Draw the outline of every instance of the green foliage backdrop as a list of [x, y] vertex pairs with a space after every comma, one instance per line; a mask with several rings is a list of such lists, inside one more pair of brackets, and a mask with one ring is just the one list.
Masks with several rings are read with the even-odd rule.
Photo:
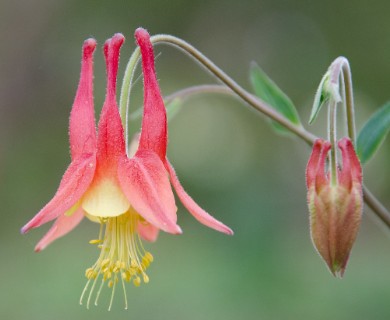
[[[162, 234], [157, 243], [146, 245], [156, 258], [150, 270], [150, 284], [138, 288], [128, 287], [130, 310], [124, 311], [119, 289], [112, 311], [107, 314], [108, 292], [103, 296], [99, 306], [88, 311], [77, 303], [85, 282], [84, 271], [97, 257], [96, 249], [87, 242], [98, 234], [98, 226], [86, 221], [66, 237], [54, 243], [41, 253], [35, 255], [33, 248], [48, 226], [21, 236], [19, 230], [52, 196], [69, 161], [67, 123], [78, 80], [82, 40], [93, 35], [101, 45], [115, 32], [121, 32], [128, 38], [121, 56], [120, 78], [134, 45], [133, 32], [138, 25], [147, 28], [151, 34], [170, 33], [189, 41], [245, 86], [250, 89], [249, 68], [252, 59], [293, 99], [303, 122], [307, 122], [316, 88], [328, 65], [339, 55], [347, 56], [352, 66], [359, 130], [365, 118], [389, 99], [390, 74], [389, 1], [354, 4], [350, 1], [216, 1], [93, 1], [3, 0], [0, 4], [0, 195], [1, 202], [0, 245], [0, 318], [5, 319], [174, 319], [389, 319], [390, 276], [390, 238], [366, 209], [360, 233], [343, 280], [333, 279], [312, 247], [309, 236], [304, 170], [310, 150], [297, 139], [276, 136], [266, 121], [234, 99], [209, 95], [189, 101], [169, 125], [170, 139], [168, 154], [187, 190], [205, 208], [232, 228], [236, 234], [230, 238], [199, 225], [183, 208], [179, 207], [179, 223], [184, 231], [182, 237]], [[189, 85], [214, 82], [194, 62], [171, 48], [157, 47], [157, 71], [163, 93], [168, 94]], [[365, 168], [366, 183], [389, 208], [390, 149], [388, 140]], [[99, 51], [95, 56], [95, 103], [99, 114], [104, 95], [104, 61]], [[139, 81], [134, 90], [134, 108], [141, 103], [142, 89]], [[321, 115], [313, 129], [319, 134], [325, 134]], [[136, 131], [140, 124], [135, 122], [131, 130]]]

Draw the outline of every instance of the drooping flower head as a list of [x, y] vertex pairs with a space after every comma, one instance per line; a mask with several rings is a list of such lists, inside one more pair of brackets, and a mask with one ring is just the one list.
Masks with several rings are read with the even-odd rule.
[[[98, 136], [95, 128], [92, 83], [93, 77], [93, 53], [96, 46], [95, 40], [87, 40], [83, 45], [82, 67], [80, 81], [70, 119], [70, 138], [72, 162], [66, 172], [54, 197], [33, 219], [22, 228], [22, 233], [57, 218], [53, 226], [36, 246], [36, 251], [40, 251], [57, 238], [67, 233], [77, 225], [84, 216], [101, 224], [99, 238], [90, 242], [98, 245], [100, 249], [100, 256], [94, 265], [86, 270], [87, 283], [83, 295], [90, 289], [87, 302], [88, 306], [98, 280], [103, 279], [95, 300], [96, 304], [104, 282], [115, 291], [115, 286], [120, 280], [123, 284], [132, 280], [136, 286], [149, 281], [146, 271], [153, 259], [152, 255], [144, 250], [139, 235], [143, 236], [148, 240], [154, 240], [152, 236], [154, 231], [149, 231], [149, 224], [157, 221], [161, 223], [163, 230], [172, 233], [182, 233], [176, 222], [176, 208], [172, 191], [163, 167], [155, 168], [155, 164], [148, 156], [148, 149], [133, 158], [129, 169], [136, 177], [132, 180], [119, 177], [118, 172], [122, 160], [126, 158], [124, 134], [116, 100], [116, 82], [120, 48], [124, 40], [122, 34], [116, 34], [104, 44], [104, 49], [107, 71], [107, 85], [106, 96], [98, 126]], [[129, 197], [124, 194], [131, 190]]]
[[96, 47], [96, 41], [92, 39], [86, 40], [83, 46], [81, 73], [80, 80], [70, 118], [70, 148], [72, 161], [65, 173], [58, 189], [52, 200], [30, 221], [22, 229], [22, 234], [56, 218], [52, 227], [36, 246], [35, 250], [40, 251], [56, 239], [71, 231], [85, 216], [101, 225], [98, 239], [90, 241], [99, 247], [100, 255], [95, 264], [86, 270], [87, 283], [80, 300], [80, 304], [88, 291], [87, 302], [88, 307], [97, 284], [101, 280], [95, 299], [96, 305], [101, 291], [105, 284], [112, 288], [110, 310], [118, 281], [122, 283], [127, 308], [125, 282], [133, 281], [136, 286], [150, 281], [145, 271], [153, 260], [153, 256], [144, 250], [140, 237], [149, 241], [155, 241], [160, 230], [174, 234], [180, 234], [181, 230], [177, 223], [176, 206], [168, 175], [184, 204], [199, 221], [217, 230], [231, 234], [231, 230], [202, 210], [184, 191], [166, 157], [167, 135], [166, 113], [155, 75], [153, 50], [147, 32], [142, 29], [137, 29], [136, 36], [142, 52], [145, 90], [145, 106], [139, 145], [134, 155], [126, 155], [124, 132], [116, 100], [116, 84], [120, 49], [124, 41], [123, 35], [116, 34], [104, 44], [107, 75], [106, 98], [102, 109], [96, 136], [93, 99], [93, 53]]
[[333, 275], [342, 277], [344, 273], [352, 247], [357, 235], [361, 220], [363, 203], [362, 192], [362, 170], [350, 138], [344, 138], [339, 141], [338, 146], [341, 150], [342, 162], [342, 167], [337, 169], [337, 182], [331, 182], [330, 173], [325, 170], [327, 154], [331, 148], [330, 142], [320, 139], [316, 140], [306, 170], [306, 179], [308, 191], [308, 202], [310, 215], [311, 235], [313, 243], [319, 253], [325, 261]]

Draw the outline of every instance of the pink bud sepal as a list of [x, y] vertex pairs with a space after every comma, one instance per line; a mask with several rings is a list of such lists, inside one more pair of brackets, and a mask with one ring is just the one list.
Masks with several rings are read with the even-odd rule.
[[339, 141], [338, 146], [341, 151], [342, 159], [342, 167], [337, 170], [337, 182], [332, 184], [329, 172], [326, 172], [325, 165], [327, 155], [331, 147], [330, 143], [321, 139], [316, 140], [306, 170], [306, 179], [308, 191], [308, 203], [310, 215], [311, 236], [314, 246], [325, 261], [333, 275], [342, 277], [344, 273], [352, 247], [357, 235], [361, 220], [363, 203], [362, 188], [362, 170], [350, 138], [344, 138]]

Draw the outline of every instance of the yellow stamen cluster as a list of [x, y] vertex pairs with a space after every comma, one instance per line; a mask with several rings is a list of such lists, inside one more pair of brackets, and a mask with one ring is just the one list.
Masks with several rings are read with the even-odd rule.
[[[128, 212], [116, 217], [101, 219], [101, 226], [99, 239], [89, 241], [92, 244], [97, 244], [100, 251], [100, 256], [94, 265], [86, 270], [85, 275], [88, 280], [80, 299], [80, 305], [91, 283], [92, 283], [87, 300], [87, 307], [88, 309], [97, 281], [101, 279], [100, 286], [96, 294], [95, 303], [97, 306], [100, 293], [105, 283], [112, 291], [109, 307], [109, 311], [111, 308], [117, 283], [121, 280], [125, 301], [125, 309], [127, 309], [127, 300], [125, 282], [132, 281], [135, 286], [140, 286], [142, 282], [147, 283], [150, 281], [146, 271], [153, 260], [152, 254], [144, 250], [141, 240], [137, 231], [137, 225], [142, 219], [136, 212]], [[102, 234], [105, 227], [105, 233], [102, 239]]]

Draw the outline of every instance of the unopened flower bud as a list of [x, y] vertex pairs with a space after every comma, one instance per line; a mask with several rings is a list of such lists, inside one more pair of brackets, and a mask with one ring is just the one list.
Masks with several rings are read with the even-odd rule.
[[331, 181], [330, 177], [331, 175], [325, 168], [327, 154], [331, 148], [331, 144], [327, 141], [320, 139], [316, 140], [306, 170], [306, 179], [308, 191], [308, 203], [310, 215], [311, 237], [314, 245], [318, 252], [326, 262], [332, 274], [339, 277], [343, 276], [353, 244], [356, 238], [361, 220], [363, 203], [362, 190], [362, 170], [350, 138], [343, 138], [338, 142], [338, 146], [341, 151], [342, 161], [342, 167], [337, 169], [337, 181]]

